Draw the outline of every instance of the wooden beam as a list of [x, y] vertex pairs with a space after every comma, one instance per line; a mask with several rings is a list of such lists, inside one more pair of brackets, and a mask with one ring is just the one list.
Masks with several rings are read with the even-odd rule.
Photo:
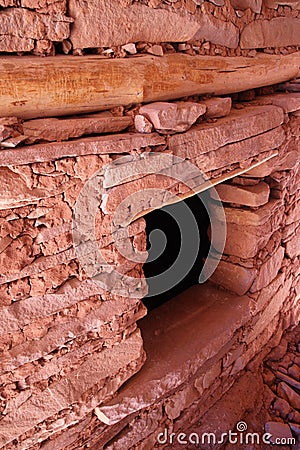
[[0, 58], [0, 116], [15, 116], [23, 118], [30, 118], [69, 115], [103, 110], [117, 106], [162, 100], [169, 100], [196, 94], [227, 94], [286, 81], [299, 75], [300, 51], [286, 56], [260, 53], [254, 58], [234, 57], [222, 57], [190, 56], [177, 53], [158, 57], [148, 55], [121, 59], [104, 59], [99, 56], [59, 56], [42, 58], [34, 57], [19, 57], [9, 56]]

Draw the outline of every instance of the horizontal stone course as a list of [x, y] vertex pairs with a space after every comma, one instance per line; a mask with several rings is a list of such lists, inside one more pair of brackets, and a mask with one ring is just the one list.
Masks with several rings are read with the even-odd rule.
[[[262, 182], [253, 186], [245, 186], [241, 187], [236, 185], [222, 184], [216, 187], [216, 190], [222, 202], [229, 203], [233, 203], [242, 205], [246, 206], [255, 207], [261, 206], [267, 203], [269, 199], [270, 189], [266, 183]], [[214, 196], [213, 192], [211, 196]]]
[[280, 47], [298, 45], [300, 41], [300, 18], [282, 17], [277, 17], [270, 20], [258, 20], [247, 25], [246, 26], [241, 33], [240, 43], [241, 49], [250, 49], [272, 47]]
[[259, 268], [259, 272], [251, 287], [250, 291], [253, 292], [259, 291], [265, 287], [270, 284], [270, 283], [277, 275], [281, 267], [284, 255], [284, 248], [279, 246], [279, 249]]
[[259, 107], [248, 107], [241, 110], [232, 110], [230, 115], [220, 119], [212, 124], [202, 124], [192, 128], [191, 130], [183, 134], [177, 134], [169, 138], [169, 147], [171, 151], [178, 156], [185, 158], [191, 158], [219, 149], [225, 145], [244, 140], [263, 133], [279, 126], [283, 123], [283, 111], [277, 107], [268, 105]]
[[[155, 43], [160, 42], [186, 42], [193, 38], [197, 40], [203, 38], [217, 44], [224, 45], [230, 48], [236, 48], [238, 44], [239, 32], [237, 27], [231, 22], [218, 19], [211, 15], [203, 14], [199, 11], [192, 15], [183, 10], [178, 12], [160, 8], [150, 8], [145, 5], [137, 3], [124, 6], [117, 0], [112, 0], [108, 3], [100, 3], [95, 0], [90, 1], [88, 5], [84, 5], [78, 0], [70, 0], [69, 5], [69, 14], [75, 19], [70, 38], [74, 48], [107, 47], [142, 41]], [[127, 23], [128, 27], [120, 27], [119, 23]], [[113, 36], [110, 30], [114, 29]]]
[[[17, 409], [4, 417], [1, 422], [1, 427], [4, 432], [0, 437], [0, 445], [4, 446], [42, 421], [56, 414], [63, 409], [68, 408], [70, 404], [78, 402], [82, 399], [82, 397], [89, 389], [97, 387], [101, 389], [107, 377], [112, 379], [121, 370], [125, 369], [126, 373], [123, 379], [134, 375], [129, 365], [141, 359], [141, 355], [143, 355], [142, 340], [139, 332], [136, 332], [120, 344], [99, 353], [94, 353], [81, 364], [78, 369], [73, 371], [68, 378], [63, 378], [59, 381], [54, 382], [51, 386], [43, 391], [34, 394]], [[104, 390], [103, 399], [107, 396]]]
[[240, 266], [236, 264], [232, 264], [221, 260], [218, 265], [216, 270], [210, 278], [210, 280], [217, 285], [221, 286], [230, 291], [238, 295], [244, 295], [249, 289], [254, 280], [257, 273], [255, 269], [248, 269]]

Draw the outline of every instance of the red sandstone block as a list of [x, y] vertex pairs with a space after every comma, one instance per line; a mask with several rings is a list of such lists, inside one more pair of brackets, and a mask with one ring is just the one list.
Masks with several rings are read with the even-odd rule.
[[[119, 0], [110, 0], [109, 4], [101, 3], [97, 0], [90, 0], [85, 6], [78, 0], [70, 0], [69, 5], [69, 14], [75, 20], [71, 32], [71, 40], [74, 48], [101, 47], [106, 46], [110, 47], [138, 41], [153, 42], [185, 42], [192, 39], [199, 40], [203, 38], [211, 42], [232, 48], [236, 48], [238, 44], [239, 33], [238, 29], [233, 23], [216, 18], [210, 14], [203, 14], [200, 10], [193, 15], [184, 10], [179, 14], [175, 11], [159, 8], [152, 8], [140, 3], [127, 4], [125, 8]], [[120, 23], [126, 23], [127, 27], [120, 27]], [[101, 33], [93, 32], [101, 28]]]
[[[267, 203], [269, 199], [270, 189], [267, 183], [262, 182], [258, 184], [253, 186], [243, 186], [243, 187], [235, 185], [225, 184], [224, 183], [216, 186], [216, 190], [222, 202], [239, 204], [247, 206], [255, 207], [263, 205]], [[212, 196], [214, 199], [214, 191], [212, 191]]]
[[292, 279], [288, 279], [285, 283], [270, 300], [269, 304], [266, 306], [261, 314], [258, 318], [257, 322], [254, 324], [252, 329], [245, 338], [245, 342], [248, 344], [252, 342], [255, 339], [263, 332], [279, 313], [284, 303], [287, 299], [290, 294], [290, 291], [292, 283]]
[[280, 47], [298, 45], [300, 41], [300, 19], [288, 17], [277, 17], [270, 20], [261, 20], [253, 21], [246, 26], [241, 33], [240, 43], [241, 49], [250, 49], [272, 47]]
[[[50, 15], [38, 13], [25, 8], [9, 8], [1, 11], [0, 20], [0, 24], [1, 34], [9, 37], [6, 39], [1, 39], [0, 50], [7, 52], [25, 51], [32, 50], [34, 43], [33, 39], [41, 40], [48, 39], [54, 41], [62, 41], [68, 38], [70, 33], [70, 22], [74, 22], [72, 18], [64, 16], [61, 14], [54, 17]], [[16, 30], [18, 30], [19, 36], [22, 38], [16, 39]], [[25, 40], [23, 44], [23, 39]]]
[[232, 264], [221, 260], [218, 265], [218, 266], [213, 274], [210, 278], [212, 282], [223, 287], [228, 290], [233, 292], [239, 295], [244, 295], [249, 289], [256, 275], [257, 271], [254, 269], [250, 269], [240, 266], [236, 264]]
[[279, 249], [259, 268], [259, 272], [257, 277], [253, 283], [250, 290], [251, 292], [255, 292], [260, 290], [268, 285], [277, 275], [281, 267], [284, 255], [284, 248], [279, 246]]
[[136, 133], [128, 133], [124, 134], [118, 134], [114, 135], [90, 137], [58, 143], [37, 144], [32, 146], [25, 146], [24, 151], [20, 152], [15, 150], [2, 150], [0, 153], [0, 166], [15, 165], [23, 165], [37, 162], [48, 161], [52, 161], [67, 157], [73, 157], [87, 155], [102, 155], [128, 153], [128, 150], [139, 150], [144, 147], [165, 144], [165, 138], [155, 133], [147, 135]]
[[230, 2], [234, 9], [239, 10], [245, 10], [249, 8], [254, 12], [258, 14], [261, 12], [262, 4], [262, 0], [231, 0]]
[[107, 116], [100, 113], [97, 117], [96, 113], [92, 118], [88, 116], [83, 117], [63, 119], [51, 118], [47, 118], [25, 121], [23, 125], [24, 133], [27, 137], [25, 143], [30, 144], [40, 141], [62, 141], [77, 137], [84, 135], [93, 134], [114, 133], [119, 132], [127, 128], [128, 126], [133, 124], [133, 120], [130, 116], [119, 117]]
[[[231, 110], [230, 115], [220, 119], [214, 123], [205, 123], [196, 126], [184, 134], [177, 134], [169, 138], [169, 148], [175, 154], [184, 158], [192, 158], [219, 149], [227, 144], [244, 140], [280, 126], [283, 122], [284, 116], [282, 109], [271, 105], [264, 105], [266, 106], [247, 107], [242, 110]], [[271, 144], [269, 148], [274, 148]]]
[[[80, 365], [73, 370], [69, 375], [53, 382], [48, 388], [39, 390], [24, 401], [20, 402], [19, 408], [14, 409], [7, 414], [1, 422], [0, 446], [4, 446], [9, 443], [48, 418], [57, 414], [62, 410], [66, 410], [73, 404], [83, 401], [86, 406], [73, 411], [73, 420], [80, 420], [96, 406], [91, 402], [86, 401], [92, 389], [99, 394], [97, 405], [110, 396], [129, 378], [140, 369], [144, 359], [143, 342], [140, 334], [137, 330], [129, 337], [119, 344], [92, 354]], [[111, 385], [109, 391], [101, 389], [105, 383]], [[110, 384], [113, 379], [113, 385]]]
[[206, 107], [203, 103], [187, 102], [178, 102], [174, 103], [162, 102], [155, 102], [142, 106], [139, 111], [140, 114], [145, 116], [153, 125], [156, 130], [164, 134], [187, 131], [196, 121], [201, 116], [206, 112]]
[[300, 255], [300, 228], [299, 226], [295, 234], [292, 238], [292, 239], [287, 242], [286, 245], [286, 252], [288, 256], [292, 259]]
[[261, 97], [255, 99], [255, 104], [271, 104], [282, 108], [285, 113], [296, 112], [294, 111], [300, 110], [300, 93], [275, 93], [277, 94], [268, 95]]
[[232, 101], [230, 97], [211, 97], [213, 98], [201, 100], [201, 103], [205, 105], [207, 109], [206, 110], [205, 116], [208, 118], [219, 118], [224, 117], [230, 114], [232, 103]]
[[[231, 143], [208, 153], [203, 154], [195, 158], [194, 162], [203, 172], [207, 172], [222, 168], [235, 163], [239, 163], [240, 167], [244, 167], [243, 163], [250, 158], [277, 148], [284, 142], [285, 134], [281, 126], [259, 135], [248, 138], [242, 141]], [[176, 149], [176, 155], [183, 157], [181, 154], [181, 148]]]
[[[242, 228], [247, 227], [259, 227], [269, 222], [269, 225], [276, 222], [278, 218], [280, 221], [283, 217], [284, 209], [284, 205], [282, 200], [278, 199], [271, 199], [270, 201], [256, 210], [248, 210], [240, 208], [226, 207], [224, 209], [227, 224], [232, 224], [240, 225]], [[211, 216], [212, 220], [221, 220], [222, 217], [220, 207], [219, 205], [211, 204], [210, 203], [209, 208], [211, 212]]]

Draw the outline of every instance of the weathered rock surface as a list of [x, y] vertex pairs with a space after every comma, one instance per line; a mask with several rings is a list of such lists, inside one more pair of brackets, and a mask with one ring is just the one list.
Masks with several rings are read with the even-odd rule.
[[133, 124], [132, 118], [126, 116], [122, 117], [104, 117], [100, 114], [99, 116], [77, 118], [59, 119], [54, 118], [38, 119], [24, 122], [23, 127], [24, 133], [26, 136], [26, 143], [31, 144], [40, 141], [61, 141], [82, 136], [83, 135], [119, 132], [127, 128], [128, 126]]
[[135, 150], [139, 150], [150, 145], [156, 145], [165, 144], [165, 138], [155, 133], [147, 135], [143, 135], [135, 133], [126, 133], [125, 135], [117, 134], [110, 136], [89, 137], [68, 142], [39, 144], [26, 147], [26, 152], [17, 152], [13, 150], [4, 150], [0, 152], [0, 166], [15, 165], [22, 165], [37, 162], [42, 162], [51, 161], [65, 157], [73, 157], [82, 155], [103, 154], [120, 154], [125, 153], [128, 148]]
[[163, 134], [166, 134], [187, 131], [196, 121], [201, 116], [206, 112], [206, 106], [200, 103], [184, 102], [173, 103], [161, 102], [156, 102], [141, 107], [139, 112], [147, 118], [153, 125], [156, 130]]
[[261, 12], [262, 4], [262, 0], [230, 0], [230, 2], [233, 7], [234, 8], [238, 10], [245, 10], [249, 8], [254, 12], [259, 14]]
[[217, 285], [221, 286], [228, 290], [237, 294], [238, 295], [244, 295], [249, 289], [256, 275], [256, 269], [248, 269], [240, 266], [236, 264], [232, 264], [225, 261], [220, 261], [217, 268], [213, 274], [210, 279], [213, 282]]
[[169, 148], [177, 155], [185, 158], [188, 157], [193, 158], [200, 154], [219, 149], [227, 144], [243, 140], [262, 133], [283, 124], [283, 112], [280, 108], [273, 106], [262, 106], [260, 107], [248, 107], [242, 110], [232, 110], [229, 116], [222, 118], [216, 122], [209, 124], [206, 123], [195, 126], [185, 134], [172, 136], [169, 141]]
[[[252, 207], [256, 207], [261, 206], [267, 203], [269, 199], [270, 191], [269, 187], [266, 183], [262, 182], [258, 184], [253, 186], [241, 186], [226, 184], [222, 184], [216, 187], [216, 190], [222, 202], [238, 204]], [[214, 193], [212, 190], [212, 197], [214, 197]]]
[[300, 255], [300, 229], [299, 226], [295, 234], [286, 244], [286, 252], [288, 256], [292, 259]]
[[277, 17], [270, 20], [258, 20], [247, 25], [243, 30], [241, 34], [240, 45], [242, 49], [250, 49], [272, 47], [278, 47], [298, 45], [300, 41], [300, 19], [296, 18], [282, 17]]
[[230, 97], [213, 97], [209, 99], [201, 100], [201, 104], [202, 103], [206, 106], [206, 110], [205, 115], [208, 118], [217, 118], [224, 117], [228, 115], [229, 115], [231, 109], [232, 101]]
[[[148, 359], [143, 368], [131, 385], [127, 385], [117, 397], [100, 409], [109, 419], [111, 424], [118, 422], [128, 414], [130, 414], [156, 402], [161, 396], [165, 396], [172, 390], [181, 386], [186, 380], [188, 375], [196, 371], [196, 367], [200, 367], [210, 358], [216, 355], [223, 347], [228, 338], [228, 334], [232, 335], [250, 318], [251, 302], [248, 296], [238, 297], [220, 290], [208, 283], [205, 287], [200, 285], [191, 288], [175, 298], [173, 305], [173, 323], [169, 319], [169, 309], [167, 303], [158, 310], [152, 311], [148, 318], [141, 325]], [[198, 326], [200, 317], [204, 327]], [[168, 358], [163, 357], [167, 352]], [[223, 319], [219, 320], [220, 313]]]
[[[234, 49], [238, 46], [239, 29], [230, 22], [226, 22], [209, 15], [199, 13], [192, 15], [183, 11], [178, 13], [165, 9], [156, 9], [137, 3], [123, 7], [118, 0], [112, 0], [108, 3], [96, 0], [90, 1], [88, 5], [80, 0], [71, 0], [69, 4], [69, 12], [74, 21], [70, 37], [74, 48], [81, 48], [123, 45], [128, 43], [142, 41], [154, 43], [161, 42], [185, 42], [194, 39], [204, 38], [216, 44], [224, 45]], [[120, 27], [119, 23], [126, 23], [128, 27]], [[110, 33], [113, 28], [114, 34]]]
[[1, 36], [0, 47], [1, 51], [9, 52], [24, 51], [32, 50], [34, 46], [34, 39], [41, 40], [48, 39], [51, 41], [62, 41], [68, 37], [70, 32], [69, 28], [72, 21], [71, 18], [61, 15], [56, 17], [44, 14], [39, 14], [26, 8], [8, 8], [0, 11], [0, 38]]
[[[79, 402], [87, 391], [92, 388], [97, 389], [97, 397], [101, 392], [103, 384], [107, 377], [111, 379], [116, 376], [121, 369], [125, 371], [122, 376], [123, 382], [132, 375], [141, 366], [141, 356], [143, 356], [142, 341], [140, 333], [136, 332], [122, 343], [111, 348], [106, 349], [102, 352], [92, 354], [67, 378], [63, 378], [59, 381], [54, 382], [51, 387], [34, 394], [17, 409], [6, 415], [1, 422], [1, 426], [5, 433], [1, 434], [0, 441], [0, 445], [4, 446], [20, 435], [31, 429], [36, 424], [56, 414], [62, 409], [68, 408], [71, 403]], [[83, 411], [88, 412], [88, 407], [86, 411], [79, 409], [76, 415], [79, 419]], [[102, 395], [104, 400], [107, 395], [104, 389]], [[92, 405], [89, 409], [94, 409]], [[133, 368], [133, 373], [130, 364]]]
[[281, 267], [284, 255], [284, 247], [280, 247], [259, 269], [259, 273], [251, 287], [251, 292], [255, 292], [262, 289], [270, 283], [277, 275]]
[[300, 93], [275, 93], [277, 94], [268, 95], [255, 99], [255, 103], [259, 104], [261, 101], [261, 104], [270, 104], [278, 106], [282, 108], [285, 113], [296, 112], [294, 111], [300, 110]]
[[265, 4], [267, 8], [277, 9], [279, 5], [285, 6], [289, 6], [293, 9], [300, 9], [300, 4], [299, 0], [264, 0], [264, 4]]
[[153, 126], [151, 122], [144, 116], [140, 114], [137, 114], [134, 119], [135, 128], [138, 132], [143, 133], [150, 133], [152, 132]]
[[272, 444], [276, 444], [276, 439], [280, 439], [284, 438], [286, 439], [290, 439], [293, 437], [291, 431], [290, 427], [286, 424], [284, 424], [280, 422], [267, 422], [265, 425], [265, 429], [266, 433], [269, 433], [273, 436], [269, 439]]

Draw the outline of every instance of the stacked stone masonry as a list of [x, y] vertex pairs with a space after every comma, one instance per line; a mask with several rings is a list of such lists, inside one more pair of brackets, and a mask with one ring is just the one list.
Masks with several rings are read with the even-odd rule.
[[[298, 184], [300, 173], [299, 157], [300, 93], [291, 92], [257, 96], [249, 95], [249, 101], [228, 106], [230, 100], [199, 101], [197, 108], [187, 104], [188, 115], [168, 106], [172, 119], [163, 133], [161, 127], [161, 105], [152, 104], [156, 119], [143, 107], [126, 116], [120, 110], [82, 117], [22, 121], [16, 118], [1, 118], [0, 262], [1, 266], [0, 289], [1, 314], [0, 337], [2, 355], [0, 403], [0, 448], [21, 450], [128, 449], [156, 448], [158, 434], [166, 430], [178, 432], [205, 415], [230, 388], [251, 360], [268, 344], [280, 339], [283, 330], [299, 321], [299, 278], [300, 269]], [[216, 190], [224, 205], [227, 228], [225, 248], [218, 267], [207, 285], [194, 287], [174, 302], [171, 323], [167, 304], [138, 322], [147, 312], [141, 300], [147, 291], [142, 267], [147, 257], [145, 223], [141, 214], [209, 186], [208, 179], [217, 184]], [[146, 117], [154, 128], [149, 134], [134, 131], [134, 113]], [[212, 192], [210, 206], [216, 226], [223, 226], [220, 205]], [[101, 251], [102, 260], [87, 246], [91, 242]], [[176, 120], [182, 124], [183, 116], [187, 131], [178, 133]], [[96, 283], [88, 277], [96, 265], [98, 271]], [[214, 250], [218, 255], [218, 242]]]
[[57, 53], [72, 53], [78, 55], [91, 50], [106, 57], [116, 56], [121, 57], [134, 55], [141, 52], [161, 56], [165, 53], [180, 51], [189, 54], [233, 56], [255, 56], [257, 50], [269, 53], [289, 53], [295, 51], [299, 45], [300, 39], [299, 12], [300, 4], [298, 0], [183, 0], [172, 1], [158, 0], [140, 1], [126, 0], [122, 1], [116, 0], [105, 1], [91, 0], [87, 2], [80, 0], [1, 0], [0, 5], [0, 52], [21, 54], [30, 52], [36, 55], [53, 55]]

